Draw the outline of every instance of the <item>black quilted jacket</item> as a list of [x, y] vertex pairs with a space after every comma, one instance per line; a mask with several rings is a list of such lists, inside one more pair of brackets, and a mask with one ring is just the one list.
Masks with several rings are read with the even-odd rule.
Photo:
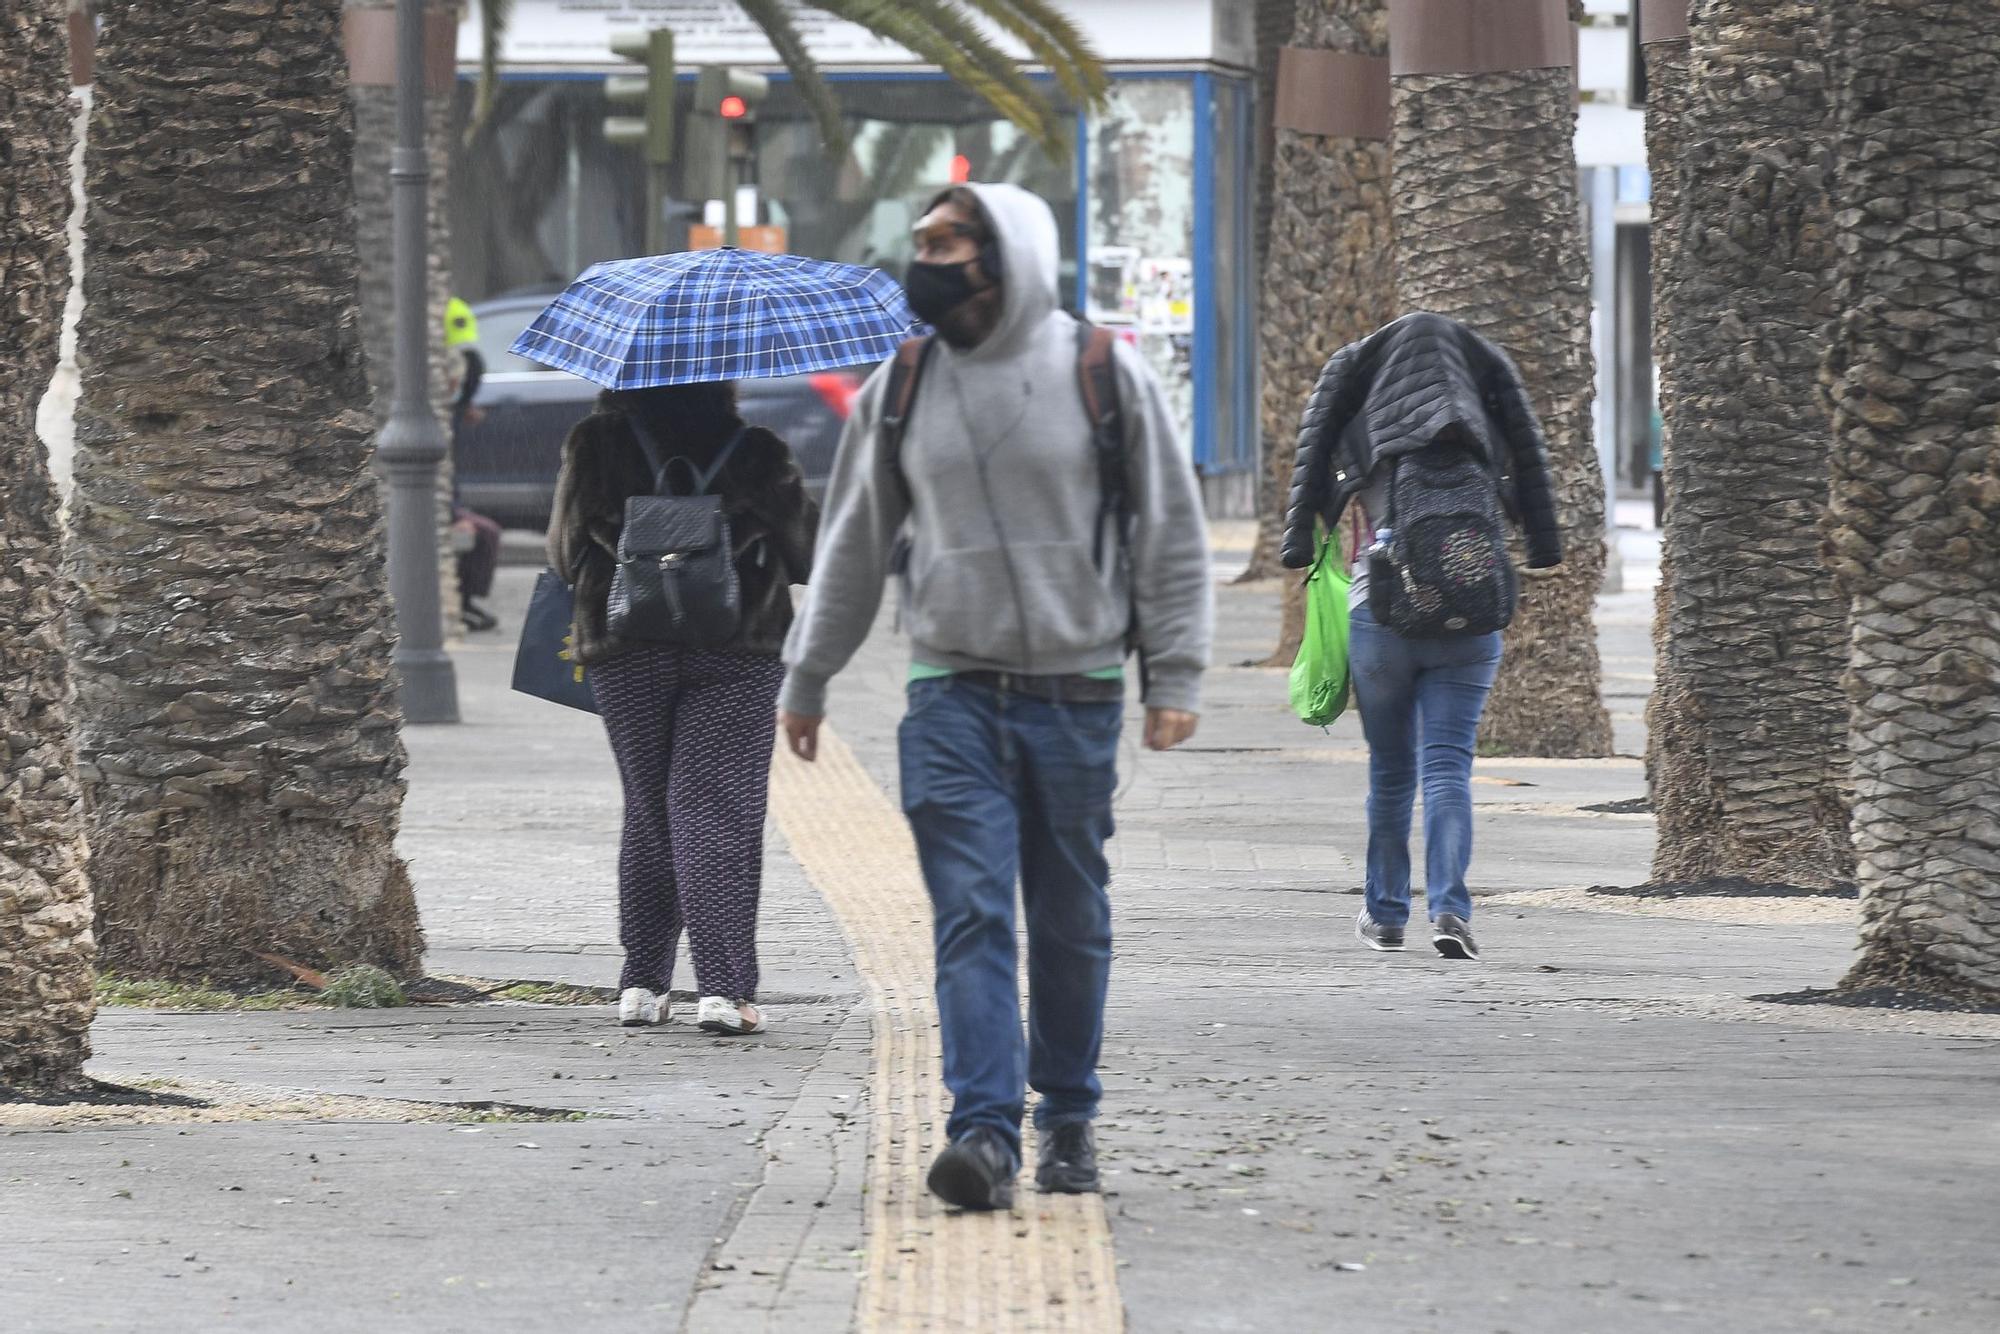
[[1542, 431], [1516, 367], [1502, 350], [1464, 325], [1441, 315], [1417, 312], [1403, 317], [1336, 353], [1323, 370], [1302, 418], [1281, 559], [1290, 569], [1311, 566], [1316, 554], [1316, 521], [1335, 528], [1351, 496], [1362, 490], [1380, 460], [1415, 451], [1452, 432], [1477, 444], [1502, 482], [1502, 495], [1525, 536], [1530, 568], [1547, 568], [1562, 561], [1560, 535]]

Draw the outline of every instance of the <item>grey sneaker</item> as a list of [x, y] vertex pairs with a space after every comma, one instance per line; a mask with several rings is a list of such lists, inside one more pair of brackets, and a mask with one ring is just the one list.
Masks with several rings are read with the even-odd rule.
[[768, 1032], [768, 1020], [757, 1006], [747, 1001], [718, 996], [705, 996], [699, 1001], [698, 1026], [704, 1031], [721, 1035], [738, 1036], [760, 1034]]
[[1452, 914], [1442, 914], [1433, 921], [1433, 942], [1439, 954], [1447, 959], [1468, 960], [1479, 960], [1479, 951], [1467, 924], [1462, 918]]
[[1364, 906], [1357, 916], [1355, 929], [1357, 937], [1370, 948], [1382, 952], [1400, 952], [1406, 949], [1406, 935], [1404, 927], [1388, 927], [1374, 920]]
[[643, 988], [626, 988], [621, 992], [618, 1009], [619, 1021], [623, 1027], [639, 1027], [660, 1025], [670, 1021], [670, 1005], [667, 997]]

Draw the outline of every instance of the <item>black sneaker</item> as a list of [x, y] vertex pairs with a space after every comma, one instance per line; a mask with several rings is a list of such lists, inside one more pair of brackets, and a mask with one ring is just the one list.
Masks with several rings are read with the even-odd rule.
[[1377, 922], [1364, 907], [1356, 918], [1356, 936], [1371, 949], [1384, 952], [1400, 952], [1406, 948], [1406, 935], [1403, 926], [1389, 927]]
[[1015, 1154], [998, 1131], [980, 1126], [966, 1133], [939, 1154], [928, 1174], [928, 1188], [947, 1204], [966, 1210], [1011, 1210], [1014, 1198], [1014, 1178], [1019, 1169]]
[[1099, 1191], [1099, 1179], [1092, 1126], [1087, 1122], [1068, 1122], [1052, 1127], [1041, 1136], [1036, 1181], [1038, 1190], [1043, 1193], [1085, 1194]]
[[1466, 922], [1454, 914], [1442, 914], [1433, 920], [1433, 940], [1438, 953], [1447, 959], [1478, 960], [1480, 956], [1477, 946]]

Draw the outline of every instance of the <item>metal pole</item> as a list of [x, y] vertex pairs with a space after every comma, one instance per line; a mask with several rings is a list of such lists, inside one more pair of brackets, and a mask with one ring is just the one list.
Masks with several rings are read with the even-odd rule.
[[662, 254], [667, 250], [665, 208], [667, 201], [670, 169], [668, 164], [649, 163], [647, 167], [647, 181], [646, 202], [647, 213], [645, 231], [647, 253], [653, 255]]
[[725, 179], [725, 208], [723, 234], [723, 245], [730, 247], [739, 246], [740, 236], [738, 212], [738, 196], [740, 192], [742, 174], [733, 141], [733, 136], [736, 132], [733, 126], [724, 131], [732, 138], [726, 160]]
[[582, 211], [582, 170], [576, 117], [565, 118], [566, 138], [567, 240], [565, 254], [565, 273], [574, 276], [581, 272], [581, 246], [580, 231]]
[[399, 636], [393, 659], [401, 677], [403, 716], [410, 723], [456, 723], [460, 718], [452, 662], [443, 650], [436, 475], [449, 443], [430, 405], [428, 390], [427, 184], [429, 173], [425, 143], [424, 82], [425, 0], [397, 0], [397, 141], [390, 168], [394, 208], [395, 322], [395, 385], [390, 414], [378, 439], [377, 455], [388, 482], [388, 571]]

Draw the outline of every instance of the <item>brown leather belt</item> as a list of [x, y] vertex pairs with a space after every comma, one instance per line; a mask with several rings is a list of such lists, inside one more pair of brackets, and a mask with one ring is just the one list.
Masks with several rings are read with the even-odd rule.
[[1032, 675], [992, 671], [967, 671], [954, 674], [954, 679], [1003, 693], [1049, 702], [1064, 703], [1110, 703], [1123, 701], [1126, 683], [1121, 678], [1098, 678], [1082, 674]]

